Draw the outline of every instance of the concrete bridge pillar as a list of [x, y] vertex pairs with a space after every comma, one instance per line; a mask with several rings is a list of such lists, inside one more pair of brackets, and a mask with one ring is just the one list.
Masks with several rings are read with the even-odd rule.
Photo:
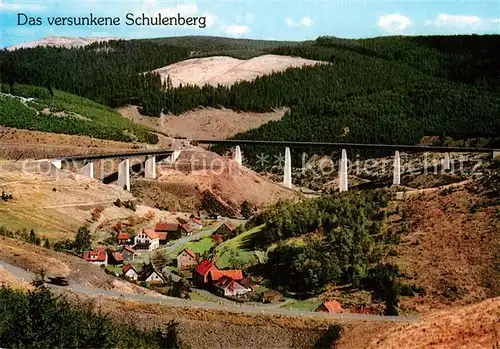
[[236, 146], [235, 151], [234, 159], [237, 164], [242, 165], [242, 156], [240, 146]]
[[496, 157], [500, 157], [500, 149], [494, 149], [493, 152], [492, 157], [493, 155], [493, 159], [498, 158]]
[[118, 185], [126, 190], [130, 190], [130, 163], [129, 159], [126, 159], [119, 163], [118, 170]]
[[285, 150], [285, 155], [284, 174], [283, 185], [288, 188], [292, 188], [291, 168], [291, 157], [290, 148], [287, 147]]
[[181, 150], [174, 150], [170, 157], [170, 163], [172, 164], [177, 160], [181, 153]]
[[89, 162], [79, 170], [79, 173], [84, 176], [91, 178], [94, 178], [94, 166], [93, 162]]
[[61, 169], [62, 167], [62, 160], [53, 160], [52, 159], [51, 164], [58, 169]]
[[393, 181], [393, 185], [400, 185], [401, 175], [400, 159], [400, 155], [399, 151], [395, 151], [394, 162], [394, 168]]
[[156, 179], [156, 157], [154, 156], [152, 156], [148, 158], [145, 163], [145, 178], [150, 179]]
[[449, 171], [450, 169], [450, 153], [446, 152], [443, 161], [443, 170], [445, 171]]
[[348, 191], [348, 177], [347, 158], [347, 154], [345, 149], [342, 149], [342, 155], [340, 163], [339, 180], [339, 191], [342, 192]]

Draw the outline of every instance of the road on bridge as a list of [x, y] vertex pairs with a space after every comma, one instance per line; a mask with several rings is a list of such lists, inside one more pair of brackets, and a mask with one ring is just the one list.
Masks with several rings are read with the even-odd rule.
[[[269, 315], [296, 316], [323, 319], [339, 319], [365, 321], [390, 322], [408, 323], [418, 320], [418, 316], [385, 316], [354, 314], [347, 313], [339, 314], [320, 313], [280, 308], [269, 308], [264, 306], [239, 304], [222, 304], [211, 302], [196, 301], [164, 296], [159, 294], [155, 296], [136, 294], [121, 293], [116, 291], [94, 288], [86, 286], [76, 283], [69, 279], [69, 286], [61, 286], [46, 284], [51, 288], [62, 290], [69, 290], [73, 292], [96, 296], [116, 297], [122, 299], [152, 303], [173, 307], [201, 309], [223, 311], [254, 315], [258, 314]], [[0, 260], [0, 267], [4, 268], [13, 276], [23, 281], [30, 282], [35, 278], [35, 274]]]

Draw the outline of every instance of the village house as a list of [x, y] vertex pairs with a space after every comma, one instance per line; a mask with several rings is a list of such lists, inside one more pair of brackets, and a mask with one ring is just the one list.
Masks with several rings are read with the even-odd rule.
[[106, 251], [107, 250], [102, 250], [94, 251], [96, 250], [91, 251], [87, 251], [83, 252], [83, 259], [88, 262], [99, 265], [103, 265], [106, 266], [108, 262], [108, 255]]
[[169, 239], [173, 240], [177, 239], [181, 237], [180, 224], [177, 222], [173, 223], [165, 222], [160, 222], [158, 223], [157, 223], [154, 230], [158, 233], [166, 233]]
[[221, 235], [224, 241], [232, 238], [235, 237], [236, 233], [236, 227], [229, 222], [225, 222], [218, 226], [220, 227], [211, 234], [214, 235]]
[[203, 226], [201, 222], [201, 220], [202, 219], [194, 217], [196, 218], [190, 218], [190, 219], [187, 224], [190, 226], [191, 230], [199, 230], [203, 228]]
[[136, 250], [146, 250], [151, 251], [156, 250], [159, 246], [159, 237], [157, 233], [152, 229], [144, 229], [140, 234], [136, 235], [134, 240], [135, 244], [134, 246]]
[[196, 265], [197, 264], [196, 255], [188, 248], [186, 248], [180, 252], [177, 257], [177, 267], [180, 269], [188, 269]]
[[123, 245], [129, 244], [130, 243], [130, 239], [131, 237], [129, 233], [119, 233], [117, 236], [117, 240], [118, 244]]
[[165, 281], [163, 276], [162, 273], [157, 270], [156, 269], [153, 265], [154, 264], [149, 264], [143, 268], [139, 275], [138, 280], [141, 281], [148, 283], [164, 283]]
[[338, 313], [342, 313], [345, 311], [344, 310], [339, 302], [335, 300], [330, 300], [332, 301], [324, 301], [315, 311], [315, 312], [319, 312]]
[[137, 280], [139, 275], [135, 268], [130, 264], [126, 264], [128, 265], [123, 266], [122, 270], [123, 272], [123, 276], [127, 278], [128, 279], [136, 281]]
[[206, 259], [199, 263], [194, 272], [193, 279], [200, 285], [204, 285], [208, 283], [209, 281], [208, 277], [211, 270], [218, 270], [218, 268], [211, 262]]
[[251, 289], [246, 287], [242, 285], [237, 281], [227, 276], [223, 276], [217, 280], [214, 285], [215, 287], [215, 293], [220, 296], [235, 296], [239, 295], [244, 294], [251, 291]]
[[124, 246], [121, 251], [122, 256], [123, 256], [125, 261], [133, 261], [135, 258], [136, 252], [134, 248], [130, 246]]
[[123, 264], [124, 260], [124, 259], [123, 255], [119, 252], [117, 251], [115, 251], [110, 253], [109, 264], [116, 265], [118, 265]]
[[236, 281], [239, 281], [243, 279], [243, 274], [241, 270], [227, 270], [211, 269], [209, 272], [208, 278], [208, 282], [214, 284], [220, 279], [223, 277], [228, 277]]
[[187, 224], [183, 224], [181, 225], [180, 226], [180, 231], [182, 236], [188, 236], [192, 235], [192, 231], [191, 227]]

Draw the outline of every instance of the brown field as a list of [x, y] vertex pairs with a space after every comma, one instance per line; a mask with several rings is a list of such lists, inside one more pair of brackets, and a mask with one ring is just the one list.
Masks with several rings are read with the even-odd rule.
[[264, 113], [239, 112], [224, 108], [219, 109], [213, 108], [200, 108], [186, 112], [180, 115], [163, 115], [160, 117], [152, 117], [141, 115], [138, 110], [138, 106], [127, 106], [118, 109], [121, 115], [139, 124], [149, 127], [154, 130], [167, 134], [172, 137], [185, 137], [189, 139], [225, 139], [250, 129], [256, 128], [270, 121], [276, 121], [281, 119], [284, 115], [287, 109], [278, 109], [272, 112]]
[[398, 264], [412, 282], [425, 288], [425, 295], [408, 299], [400, 303], [404, 308], [411, 311], [426, 312], [430, 310], [469, 304], [500, 295], [500, 288], [498, 282], [500, 275], [494, 265], [494, 259], [499, 250], [498, 246], [500, 227], [500, 220], [497, 213], [498, 207], [491, 204], [485, 197], [470, 192], [467, 185], [441, 190], [426, 191], [410, 196], [402, 203], [401, 210], [406, 210], [409, 231], [395, 250], [395, 256], [389, 257], [389, 261]]
[[489, 349], [498, 348], [500, 341], [500, 328], [499, 324], [500, 314], [500, 298], [493, 298], [476, 304], [433, 313], [426, 316], [416, 323], [401, 325], [377, 336], [367, 348], [395, 349], [404, 348], [426, 348], [439, 349], [480, 348]]

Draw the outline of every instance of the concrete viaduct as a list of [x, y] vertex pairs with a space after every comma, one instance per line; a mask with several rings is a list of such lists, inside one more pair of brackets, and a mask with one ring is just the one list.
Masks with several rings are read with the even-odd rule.
[[[266, 141], [244, 140], [193, 140], [192, 144], [222, 144], [235, 146], [234, 161], [241, 166], [243, 161], [240, 145], [252, 145], [285, 146], [285, 160], [283, 185], [288, 188], [292, 188], [292, 165], [290, 148], [319, 147], [337, 149], [341, 149], [341, 156], [339, 174], [339, 190], [343, 192], [348, 190], [348, 161], [346, 149], [367, 149], [378, 150], [385, 149], [394, 151], [393, 174], [393, 185], [400, 185], [401, 175], [401, 168], [400, 151], [419, 152], [445, 153], [445, 157], [442, 165], [444, 170], [450, 170], [450, 153], [490, 153], [495, 157], [500, 156], [500, 149], [484, 148], [446, 147], [378, 144], [340, 143], [308, 142]], [[167, 150], [156, 150], [133, 152], [90, 155], [82, 155], [39, 161], [50, 161], [56, 168], [61, 169], [63, 163], [72, 162], [85, 162], [84, 166], [80, 168], [79, 173], [90, 178], [94, 178], [94, 166], [93, 161], [113, 158], [121, 160], [118, 167], [118, 185], [130, 191], [130, 158], [146, 157], [144, 176], [149, 179], [156, 179], [156, 157], [169, 157], [172, 164], [179, 157], [181, 150], [165, 149]]]

